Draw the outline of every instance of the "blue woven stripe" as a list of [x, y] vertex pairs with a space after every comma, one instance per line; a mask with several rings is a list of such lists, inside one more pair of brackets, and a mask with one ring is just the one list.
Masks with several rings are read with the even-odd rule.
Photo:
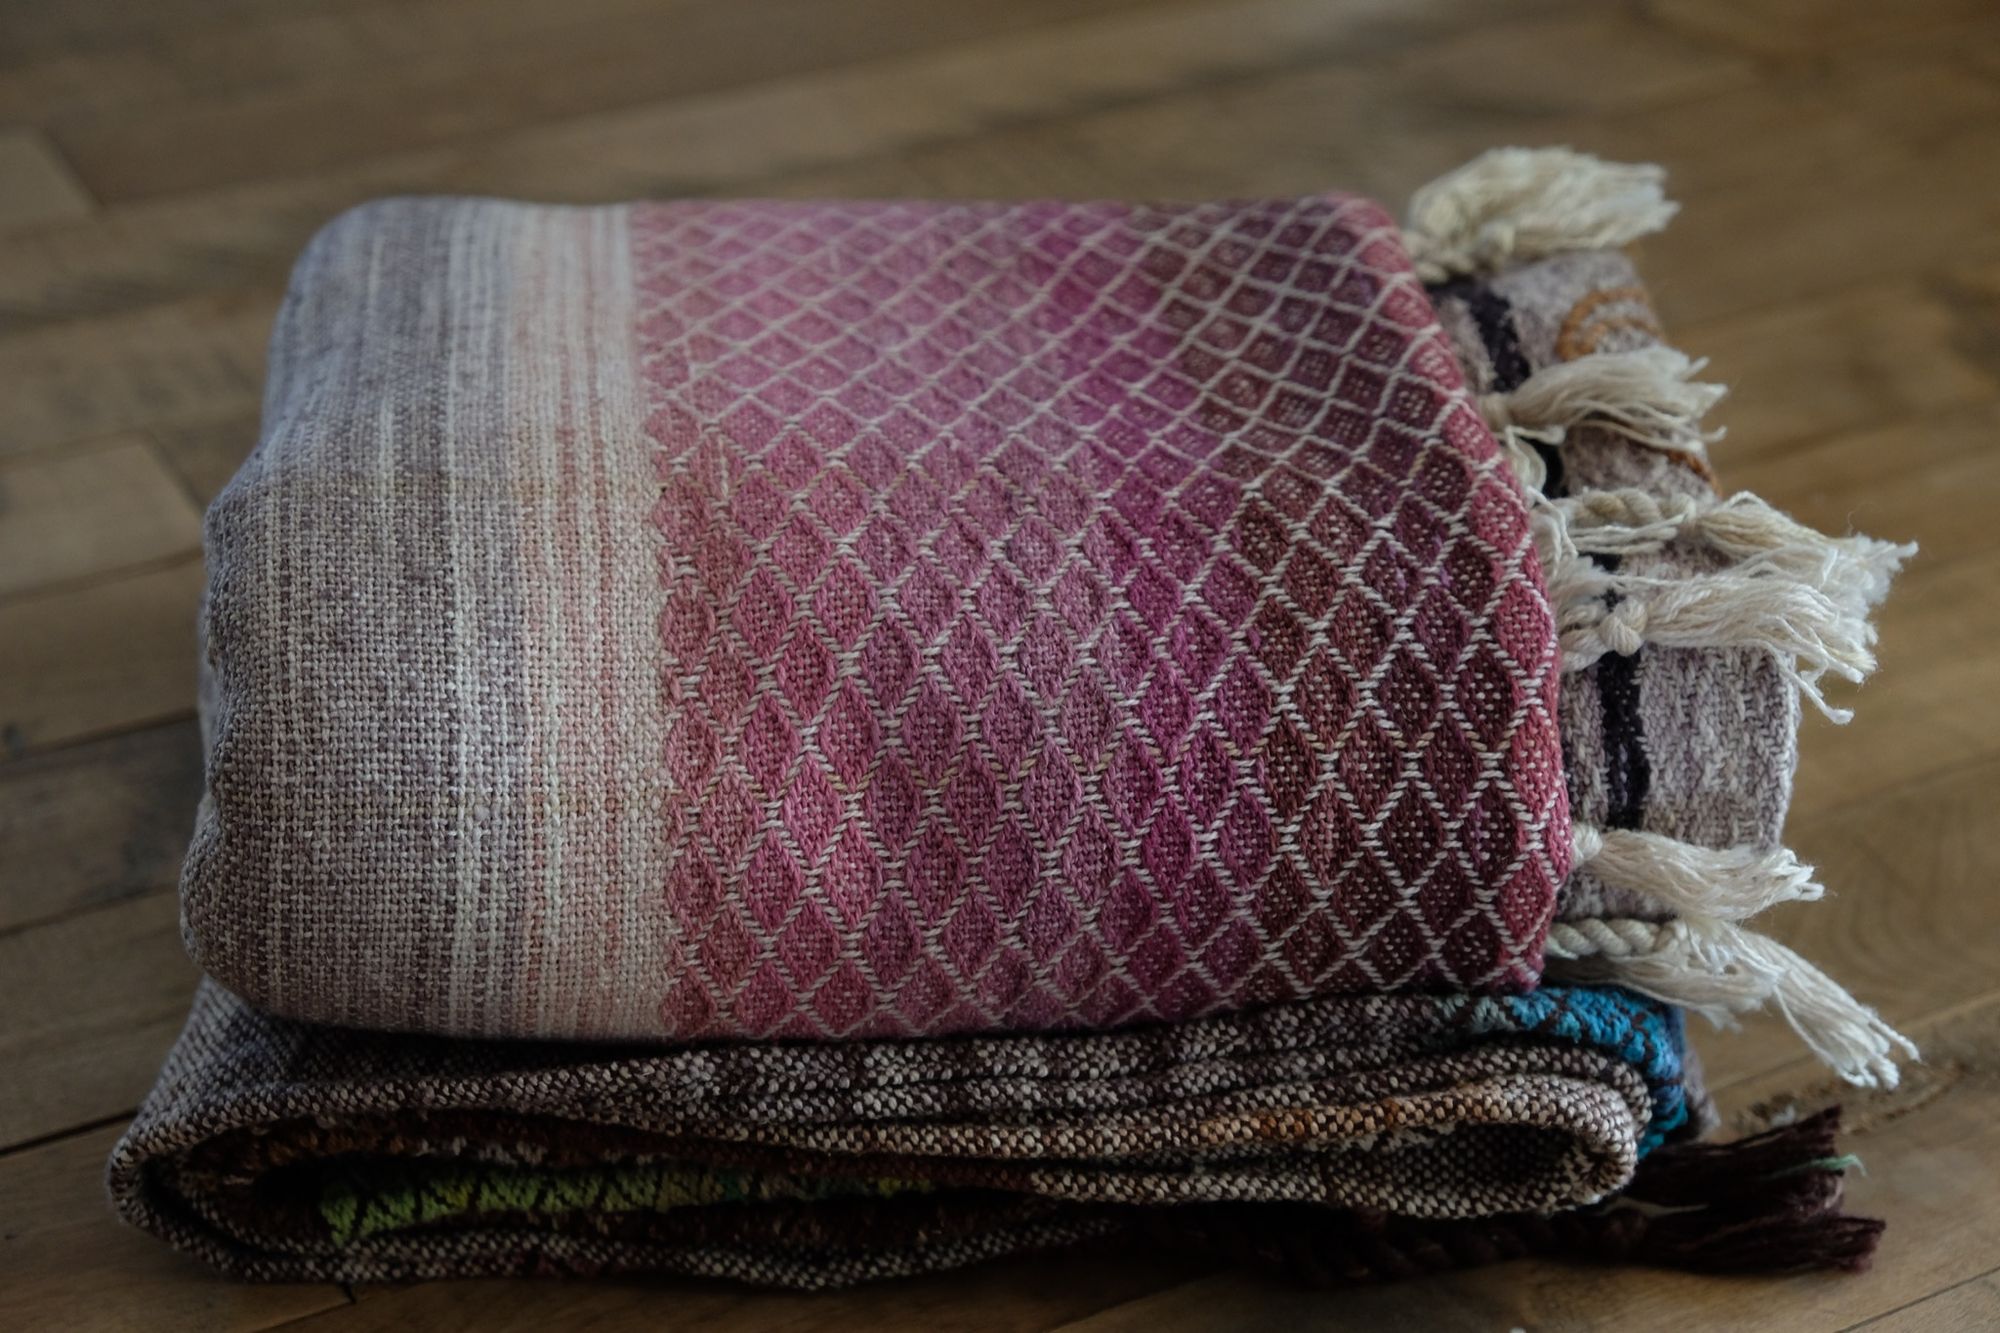
[[1688, 1119], [1683, 1075], [1684, 1025], [1680, 1009], [1616, 987], [1545, 986], [1528, 994], [1488, 997], [1438, 997], [1465, 1031], [1479, 1036], [1513, 1033], [1565, 1040], [1599, 1049], [1635, 1067], [1652, 1092], [1653, 1113], [1639, 1146], [1642, 1157]]

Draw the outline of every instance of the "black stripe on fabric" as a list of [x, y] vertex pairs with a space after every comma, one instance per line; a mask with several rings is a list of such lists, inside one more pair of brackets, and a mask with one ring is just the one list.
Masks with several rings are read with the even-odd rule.
[[[1493, 372], [1492, 391], [1507, 392], [1519, 386], [1534, 370], [1524, 352], [1512, 304], [1505, 296], [1484, 283], [1462, 279], [1431, 288], [1434, 303], [1453, 299], [1463, 304], [1474, 322]], [[1562, 463], [1559, 450], [1535, 445], [1547, 470], [1546, 493], [1556, 496], [1564, 492]]]
[[1518, 387], [1531, 373], [1531, 368], [1523, 352], [1511, 302], [1488, 286], [1470, 283], [1464, 291], [1463, 300], [1478, 329], [1494, 373], [1494, 390], [1504, 392]]
[[[1607, 827], [1626, 829], [1641, 828], [1645, 805], [1650, 795], [1651, 771], [1640, 714], [1639, 655], [1612, 654], [1603, 656], [1595, 666], [1606, 768], [1607, 811], [1604, 817]], [[1433, 301], [1456, 300], [1463, 304], [1474, 323], [1493, 371], [1493, 390], [1504, 392], [1517, 387], [1533, 372], [1522, 345], [1512, 303], [1490, 286], [1473, 280], [1458, 280], [1432, 288]], [[1560, 450], [1536, 446], [1548, 472], [1545, 493], [1560, 496], [1566, 489]], [[1616, 557], [1598, 557], [1599, 564], [1615, 569]], [[1571, 761], [1565, 738], [1565, 764]]]
[[1651, 773], [1640, 716], [1639, 656], [1608, 653], [1596, 665], [1606, 769], [1607, 802], [1606, 825], [1613, 828], [1639, 829], [1650, 790]]

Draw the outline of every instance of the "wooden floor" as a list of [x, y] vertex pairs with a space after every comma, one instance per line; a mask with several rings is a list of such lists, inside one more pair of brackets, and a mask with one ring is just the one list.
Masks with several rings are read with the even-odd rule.
[[[892, 1327], [1167, 1329], [1243, 1327], [1935, 1329], [2000, 1325], [2000, 182], [2000, 13], [1990, 0], [1677, 0], [1506, 4], [1404, 0], [770, 0], [64, 0], [6, 0], [0, 17], [0, 1328], [386, 1328]], [[664, 195], [1207, 195], [1352, 187], [1390, 199], [1493, 143], [1563, 143], [1668, 166], [1685, 214], [1641, 255], [1676, 340], [1734, 386], [1720, 472], [1817, 524], [1924, 544], [1882, 619], [1883, 665], [1848, 729], [1809, 724], [1791, 834], [1837, 895], [1782, 919], [1780, 931], [1925, 1042], [1930, 1057], [1897, 1095], [1848, 1098], [1867, 1170], [1851, 1197], [1892, 1224], [1876, 1268], [1862, 1277], [1746, 1281], [1518, 1265], [1415, 1288], [1314, 1296], [1158, 1262], [1041, 1261], [809, 1301], [678, 1283], [454, 1284], [398, 1289], [232, 1287], [113, 1222], [101, 1195], [100, 1164], [174, 1035], [195, 977], [179, 946], [172, 889], [200, 778], [192, 706], [199, 511], [254, 440], [264, 340], [291, 258], [320, 221], [370, 195], [441, 190], [581, 201]], [[1740, 1126], [1835, 1095], [1772, 1024], [1702, 1040], [1728, 1112]]]

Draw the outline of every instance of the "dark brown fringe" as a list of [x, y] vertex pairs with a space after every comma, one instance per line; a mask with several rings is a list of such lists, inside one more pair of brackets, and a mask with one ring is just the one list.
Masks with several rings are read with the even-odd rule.
[[1551, 1215], [1515, 1214], [1483, 1219], [1421, 1220], [1368, 1211], [1334, 1211], [1303, 1205], [1212, 1205], [1148, 1210], [1146, 1224], [1154, 1239], [1166, 1246], [1275, 1272], [1313, 1286], [1335, 1286], [1410, 1278], [1531, 1256], [1714, 1272], [1773, 1273], [1830, 1268], [1857, 1271], [1868, 1265], [1884, 1223], [1839, 1213], [1844, 1170], [1853, 1160], [1835, 1155], [1840, 1110], [1836, 1107], [1796, 1123], [1731, 1143], [1667, 1145], [1649, 1156], [1623, 1194], [1603, 1205]]

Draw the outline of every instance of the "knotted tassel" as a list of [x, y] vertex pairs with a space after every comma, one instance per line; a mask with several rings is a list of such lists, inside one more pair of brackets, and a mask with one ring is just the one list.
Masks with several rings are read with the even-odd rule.
[[[1797, 558], [1765, 550], [1718, 572], [1661, 579], [1603, 568], [1583, 553], [1595, 545], [1631, 545], [1623, 537], [1597, 542], [1588, 527], [1579, 532], [1572, 523], [1576, 510], [1548, 501], [1536, 506], [1532, 523], [1568, 671], [1585, 670], [1607, 654], [1631, 655], [1647, 643], [1696, 648], [1757, 647], [1775, 654], [1781, 671], [1819, 710], [1836, 723], [1851, 720], [1851, 712], [1830, 705], [1818, 684], [1829, 673], [1857, 684], [1874, 671], [1876, 631], [1867, 612], [1885, 589], [1888, 575], [1912, 549], [1862, 541], [1812, 579], [1800, 577]], [[1667, 520], [1663, 512], [1642, 522], [1649, 539], [1662, 533]], [[1743, 542], [1742, 525], [1721, 528], [1723, 541]]]
[[1507, 265], [1566, 251], [1619, 247], [1665, 226], [1678, 209], [1663, 192], [1664, 171], [1659, 166], [1614, 164], [1565, 148], [1503, 148], [1490, 151], [1416, 191], [1409, 205], [1404, 238], [1420, 279], [1431, 284], [1455, 277], [1494, 272]]
[[1914, 544], [1895, 544], [1861, 536], [1831, 537], [1794, 520], [1752, 493], [1741, 492], [1718, 502], [1684, 496], [1661, 496], [1638, 488], [1588, 492], [1548, 501], [1562, 520], [1575, 552], [1621, 556], [1655, 552], [1676, 539], [1697, 542], [1737, 562], [1753, 563], [1757, 571], [1785, 575], [1864, 610], [1880, 604], [1904, 561], [1916, 553]]
[[1490, 428], [1503, 437], [1512, 432], [1546, 443], [1561, 439], [1566, 429], [1585, 424], [1618, 434], [1642, 446], [1704, 460], [1707, 445], [1723, 437], [1722, 429], [1703, 429], [1701, 419], [1726, 393], [1725, 387], [1693, 379], [1706, 364], [1669, 347], [1652, 347], [1628, 352], [1598, 353], [1542, 368], [1508, 391], [1482, 395], [1477, 402]]
[[1776, 655], [1781, 671], [1826, 717], [1840, 724], [1851, 720], [1851, 711], [1832, 706], [1818, 684], [1828, 672], [1856, 684], [1873, 672], [1875, 630], [1864, 614], [1797, 580], [1756, 577], [1754, 573], [1733, 572], [1676, 579], [1606, 576], [1605, 595], [1559, 603], [1558, 623], [1566, 670], [1583, 670], [1610, 652], [1628, 656], [1647, 643], [1696, 648], [1756, 647]]

